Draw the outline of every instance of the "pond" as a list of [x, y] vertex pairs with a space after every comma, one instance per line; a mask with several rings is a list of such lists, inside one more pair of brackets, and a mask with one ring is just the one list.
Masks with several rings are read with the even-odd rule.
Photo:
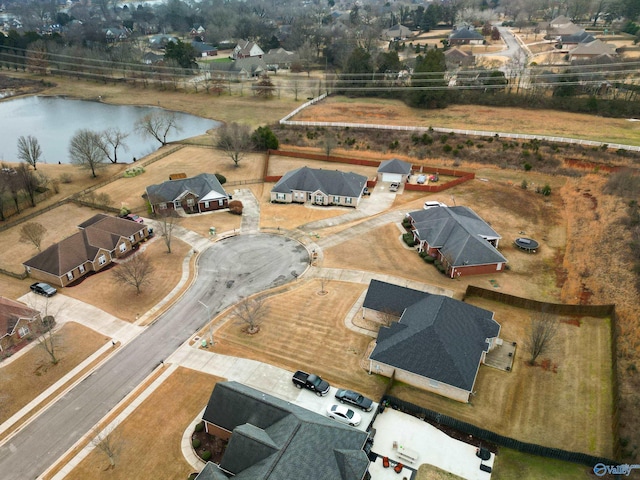
[[[71, 138], [80, 129], [103, 131], [109, 128], [117, 128], [129, 134], [125, 141], [127, 149], [119, 148], [118, 153], [118, 161], [127, 163], [151, 153], [160, 148], [160, 143], [154, 139], [142, 135], [135, 130], [135, 123], [145, 115], [163, 110], [157, 107], [122, 106], [90, 101], [69, 99], [60, 97], [27, 97], [18, 99], [0, 102], [0, 161], [17, 162], [17, 141], [19, 137], [31, 135], [37, 138], [42, 150], [41, 163], [69, 163], [68, 149]], [[174, 141], [204, 134], [207, 130], [219, 127], [220, 122], [176, 112], [177, 122], [181, 131], [171, 130], [168, 140]]]

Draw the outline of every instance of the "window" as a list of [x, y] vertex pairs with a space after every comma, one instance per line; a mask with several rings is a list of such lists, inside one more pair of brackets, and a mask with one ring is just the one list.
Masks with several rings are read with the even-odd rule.
[[82, 274], [85, 273], [85, 269], [84, 265], [80, 265], [79, 267], [79, 271], [81, 275]]
[[345, 197], [345, 203], [348, 204], [352, 204], [352, 198], [350, 197]]
[[193, 206], [194, 204], [194, 199], [192, 198], [187, 198], [187, 206]]
[[104, 265], [106, 262], [106, 257], [103, 253], [103, 255], [100, 255], [99, 259], [98, 257], [99, 265]]
[[129, 238], [130, 242], [133, 243], [135, 242], [135, 233], [133, 236], [132, 234]]
[[74, 277], [73, 272], [74, 271], [71, 271], [67, 273], [67, 277], [69, 280], [73, 280]]
[[220, 199], [219, 201], [218, 199], [218, 206], [220, 207], [224, 206], [224, 199]]
[[158, 208], [162, 210], [167, 209], [167, 203], [160, 203]]
[[276, 193], [276, 200], [285, 200], [286, 196], [284, 193]]
[[209, 201], [205, 201], [204, 204], [204, 208], [209, 208], [210, 204], [210, 202]]
[[333, 196], [333, 203], [340, 203], [340, 197], [338, 196]]
[[18, 332], [18, 336], [21, 338], [22, 338], [29, 334], [30, 332], [29, 328], [27, 326], [23, 326], [19, 328]]
[[127, 249], [127, 247], [125, 243], [121, 243], [119, 249], [121, 253], [124, 253]]
[[315, 198], [315, 203], [320, 204], [324, 203], [324, 197], [320, 195], [316, 195]]

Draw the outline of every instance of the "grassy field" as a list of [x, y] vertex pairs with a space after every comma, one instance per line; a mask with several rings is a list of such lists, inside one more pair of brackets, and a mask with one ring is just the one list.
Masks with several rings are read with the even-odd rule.
[[[155, 270], [148, 285], [142, 287], [141, 295], [137, 295], [133, 287], [125, 286], [118, 282], [110, 271], [103, 271], [87, 277], [79, 284], [64, 289], [64, 294], [82, 301], [89, 303], [98, 308], [125, 321], [133, 322], [164, 298], [176, 285], [181, 278], [183, 260], [190, 249], [189, 245], [176, 238], [172, 240], [172, 253], [167, 255], [165, 244], [161, 238], [157, 237], [151, 241], [143, 245], [144, 250], [142, 254], [148, 256]], [[127, 296], [126, 301], [122, 301], [123, 295]]]
[[400, 101], [393, 100], [350, 98], [333, 96], [300, 112], [293, 120], [301, 121], [350, 122], [377, 124], [403, 125], [503, 132], [508, 133], [523, 133], [594, 140], [610, 143], [620, 143], [640, 146], [640, 128], [636, 122], [631, 122], [625, 119], [607, 118], [599, 118], [596, 123], [590, 115], [547, 110], [530, 110], [518, 108], [463, 105], [453, 105], [441, 110], [412, 109]]
[[117, 457], [115, 468], [109, 469], [109, 460], [99, 449], [95, 449], [76, 467], [65, 478], [71, 480], [91, 478], [97, 480], [107, 479], [112, 480], [139, 478], [185, 479], [193, 469], [185, 460], [180, 448], [180, 444], [183, 433], [190, 423], [206, 405], [213, 387], [220, 378], [180, 367], [167, 378], [113, 433], [119, 440], [120, 451]]
[[586, 480], [594, 478], [593, 470], [589, 467], [572, 463], [526, 454], [511, 449], [500, 448], [494, 464], [492, 475], [492, 480], [537, 480], [541, 479], [556, 480]]
[[269, 312], [257, 335], [244, 334], [243, 327], [230, 318], [227, 323], [217, 334], [216, 352], [226, 354], [257, 359], [292, 370], [309, 368], [327, 379], [332, 384], [353, 388], [375, 397], [381, 396], [386, 381], [369, 375], [360, 367], [359, 363], [372, 338], [349, 331], [343, 322], [346, 314], [364, 290], [365, 285], [329, 281], [325, 285], [326, 295], [320, 294], [321, 286], [318, 279], [301, 283], [292, 290], [269, 297], [266, 302]]
[[0, 363], [0, 423], [5, 421], [87, 358], [110, 339], [72, 321], [62, 326], [57, 334], [59, 345], [59, 362], [55, 365], [50, 364], [49, 355], [42, 348], [35, 346], [18, 358], [8, 363]]

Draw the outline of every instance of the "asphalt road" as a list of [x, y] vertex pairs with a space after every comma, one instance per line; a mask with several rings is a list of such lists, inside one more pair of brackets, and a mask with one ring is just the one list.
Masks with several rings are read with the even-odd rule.
[[177, 303], [139, 336], [112, 357], [103, 365], [7, 442], [0, 447], [0, 479], [5, 480], [22, 480], [36, 478], [87, 432], [150, 373], [158, 365], [207, 322], [207, 312], [200, 302], [206, 305], [213, 316], [245, 296], [294, 280], [293, 272], [302, 274], [309, 262], [308, 252], [298, 242], [278, 236], [256, 234], [232, 237], [215, 244], [203, 252], [198, 263], [198, 277], [195, 283]]

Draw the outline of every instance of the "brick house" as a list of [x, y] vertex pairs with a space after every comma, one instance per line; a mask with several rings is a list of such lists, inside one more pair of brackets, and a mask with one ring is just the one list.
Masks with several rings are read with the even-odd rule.
[[40, 312], [30, 308], [24, 304], [4, 297], [0, 297], [0, 355], [12, 347], [22, 342], [25, 338], [31, 334], [39, 334], [42, 330], [43, 325], [41, 319]]
[[181, 211], [188, 213], [200, 213], [228, 208], [230, 198], [214, 174], [203, 173], [193, 177], [171, 180], [155, 185], [151, 185], [146, 188], [147, 197], [154, 213], [160, 213], [172, 210]]

